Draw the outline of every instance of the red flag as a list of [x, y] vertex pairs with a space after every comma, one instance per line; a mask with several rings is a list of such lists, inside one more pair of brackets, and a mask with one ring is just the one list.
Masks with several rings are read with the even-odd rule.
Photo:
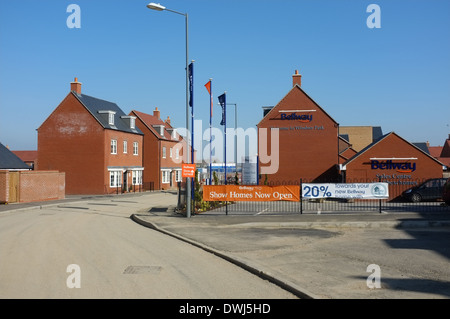
[[211, 81], [209, 81], [209, 82], [205, 84], [206, 89], [207, 89], [209, 94], [211, 94]]
[[211, 79], [209, 82], [205, 84], [205, 86], [207, 90], [210, 95], [210, 117], [212, 117], [213, 111], [213, 102], [211, 86]]

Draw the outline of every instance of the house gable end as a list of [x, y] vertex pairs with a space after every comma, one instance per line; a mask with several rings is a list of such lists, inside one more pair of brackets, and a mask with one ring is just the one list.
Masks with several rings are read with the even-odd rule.
[[450, 157], [450, 139], [447, 139], [443, 147], [441, 152], [440, 157]]
[[[159, 135], [156, 131], [152, 126], [153, 125], [149, 125], [145, 119], [145, 115], [149, 115], [147, 114], [133, 110], [130, 113], [130, 115], [135, 116], [137, 121], [136, 122], [136, 126], [138, 122], [142, 124], [150, 133], [151, 131], [152, 136], [157, 139], [160, 139]], [[148, 135], [144, 133], [144, 135], [148, 136]]]
[[384, 143], [389, 139], [394, 138], [401, 141], [402, 142], [416, 150], [419, 154], [422, 154], [433, 161], [443, 166], [443, 164], [435, 158], [431, 156], [427, 153], [413, 144], [407, 141], [398, 135], [394, 132], [390, 132], [383, 136], [378, 140], [369, 145], [365, 148], [356, 154], [351, 158], [344, 163], [343, 164], [344, 167], [347, 167], [348, 165], [352, 165], [353, 162], [362, 155]]
[[[85, 127], [91, 123], [95, 123], [95, 116], [92, 122], [86, 120], [90, 117], [84, 117], [81, 122], [79, 118], [75, 119], [71, 114], [81, 114], [86, 112], [86, 115], [90, 114], [89, 110], [74, 96], [73, 92], [70, 92], [52, 112], [37, 129], [38, 133], [45, 129], [56, 130], [63, 133], [68, 130], [73, 130], [68, 128], [69, 126], [73, 126], [77, 125], [81, 127]], [[101, 124], [97, 122], [101, 128]], [[74, 110], [78, 110], [75, 113]]]
[[[277, 118], [280, 111], [285, 109], [288, 111], [300, 110], [301, 111], [306, 110], [310, 110], [314, 112], [318, 111], [324, 114], [333, 124], [337, 126], [339, 124], [318, 104], [297, 84], [269, 111], [257, 125], [257, 127], [264, 126], [270, 119]], [[289, 101], [293, 99], [299, 102], [293, 103]]]
[[[178, 142], [182, 140], [182, 138], [170, 124], [159, 119], [157, 119], [152, 115], [133, 110], [130, 114], [136, 117], [154, 136], [156, 138], [160, 140]], [[175, 131], [177, 138], [173, 139], [171, 134]], [[163, 128], [163, 135], [160, 134], [159, 127]]]

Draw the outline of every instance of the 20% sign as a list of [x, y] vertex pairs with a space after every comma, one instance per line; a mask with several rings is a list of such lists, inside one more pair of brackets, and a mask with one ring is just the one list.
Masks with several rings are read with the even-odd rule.
[[302, 188], [302, 197], [313, 198], [317, 198], [332, 197], [332, 193], [333, 192], [329, 191], [328, 186], [323, 185], [319, 186], [310, 186], [312, 185], [304, 184]]

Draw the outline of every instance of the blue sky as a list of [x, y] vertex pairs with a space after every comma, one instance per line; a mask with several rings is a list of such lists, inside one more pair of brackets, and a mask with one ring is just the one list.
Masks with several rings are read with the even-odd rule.
[[[161, 0], [161, 4], [171, 9], [189, 14], [189, 59], [195, 60], [195, 118], [202, 120], [204, 130], [209, 126], [209, 96], [204, 86], [212, 77], [215, 107], [213, 125], [220, 128], [220, 108], [217, 104], [217, 96], [227, 91], [227, 102], [238, 104], [238, 127], [255, 127], [262, 117], [262, 106], [276, 105], [292, 87], [292, 75], [297, 68], [302, 75], [302, 89], [342, 126], [381, 126], [384, 133], [395, 132], [410, 142], [429, 142], [434, 146], [442, 145], [450, 132], [450, 1], [446, 0], [373, 0], [369, 1], [355, 0]], [[175, 127], [185, 127], [185, 17], [168, 12], [158, 12], [145, 8], [149, 1], [135, 0], [42, 0], [0, 1], [0, 142], [15, 150], [37, 149], [37, 129], [69, 92], [70, 83], [76, 76], [83, 84], [82, 93], [117, 103], [127, 113], [134, 109], [149, 114], [158, 106], [163, 118], [170, 116]], [[368, 28], [366, 21], [370, 14], [366, 10], [370, 3], [381, 7], [381, 28]], [[81, 10], [81, 28], [68, 28], [66, 21], [70, 14], [66, 8], [71, 4], [77, 4]], [[228, 126], [234, 126], [234, 105], [228, 108]]]

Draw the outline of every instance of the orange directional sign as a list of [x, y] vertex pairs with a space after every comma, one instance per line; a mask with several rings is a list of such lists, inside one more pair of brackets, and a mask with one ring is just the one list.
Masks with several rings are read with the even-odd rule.
[[195, 178], [195, 174], [196, 166], [195, 164], [182, 164], [182, 177], [185, 178], [187, 177], [191, 178]]

